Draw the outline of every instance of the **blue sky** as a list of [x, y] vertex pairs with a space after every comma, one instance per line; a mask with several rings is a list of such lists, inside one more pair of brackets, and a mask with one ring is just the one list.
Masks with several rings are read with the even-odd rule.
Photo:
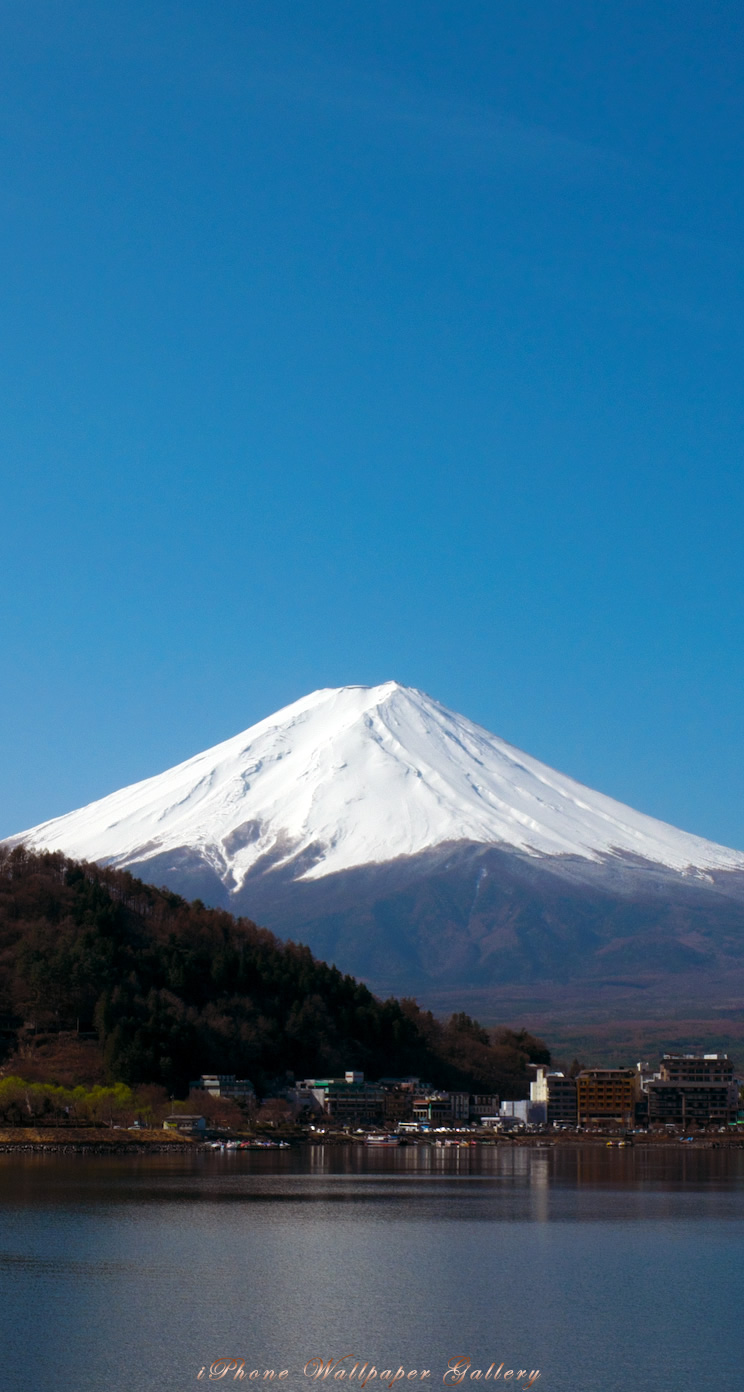
[[98, 3], [10, 0], [0, 7], [0, 432], [2, 531], [0, 834], [8, 834], [170, 766], [316, 687], [396, 679], [423, 689], [557, 768], [660, 818], [743, 848], [742, 326], [742, 10], [733, 4], [443, 3], [439, 0]]

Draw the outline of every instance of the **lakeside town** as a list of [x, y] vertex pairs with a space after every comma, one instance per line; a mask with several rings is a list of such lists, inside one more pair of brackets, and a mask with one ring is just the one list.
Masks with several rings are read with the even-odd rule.
[[[498, 1095], [428, 1088], [417, 1078], [384, 1078], [368, 1081], [362, 1072], [350, 1070], [340, 1077], [306, 1079], [283, 1091], [281, 1096], [266, 1099], [258, 1112], [252, 1083], [230, 1075], [204, 1074], [191, 1085], [190, 1107], [199, 1097], [231, 1103], [248, 1118], [258, 1117], [261, 1130], [279, 1135], [290, 1130], [309, 1140], [335, 1138], [360, 1139], [371, 1145], [398, 1145], [456, 1135], [471, 1141], [563, 1134], [620, 1136], [625, 1143], [634, 1136], [699, 1137], [726, 1136], [744, 1143], [744, 1096], [731, 1059], [721, 1052], [698, 1055], [665, 1054], [656, 1070], [640, 1062], [634, 1067], [587, 1067], [572, 1075], [539, 1063], [531, 1065], [534, 1075], [527, 1098], [501, 1100]], [[200, 1114], [184, 1106], [165, 1117], [162, 1128], [218, 1146], [252, 1145], [253, 1139], [240, 1140], [228, 1134], [234, 1128], [210, 1124], [211, 1106], [205, 1105]]]
[[659, 1062], [610, 1067], [554, 1060], [547, 1043], [523, 1028], [485, 1027], [462, 1010], [441, 1021], [410, 998], [378, 1000], [364, 984], [251, 923], [136, 881], [125, 872], [67, 861], [62, 855], [17, 848], [0, 856], [0, 905], [7, 932], [5, 1013], [0, 1014], [0, 1147], [142, 1147], [201, 1144], [233, 1147], [325, 1141], [396, 1145], [437, 1143], [518, 1144], [568, 1140], [694, 1139], [706, 1144], [744, 1144], [741, 1081], [727, 1052], [665, 1053]]

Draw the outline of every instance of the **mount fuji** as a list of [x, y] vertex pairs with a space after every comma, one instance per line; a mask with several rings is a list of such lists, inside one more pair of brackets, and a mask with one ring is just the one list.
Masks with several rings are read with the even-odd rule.
[[450, 991], [493, 1001], [590, 997], [604, 1008], [644, 993], [649, 1000], [727, 1001], [744, 983], [744, 855], [657, 821], [561, 775], [420, 692], [391, 682], [375, 687], [352, 686], [314, 692], [244, 732], [166, 771], [8, 839], [131, 870], [145, 879], [260, 920], [280, 934], [306, 940], [317, 954], [366, 979], [374, 987], [444, 1001]]

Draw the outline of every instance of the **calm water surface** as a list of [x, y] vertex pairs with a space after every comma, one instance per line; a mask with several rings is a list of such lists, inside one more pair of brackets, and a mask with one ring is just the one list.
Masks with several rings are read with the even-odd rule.
[[[496, 1369], [541, 1371], [535, 1386], [549, 1392], [624, 1392], [646, 1386], [660, 1392], [716, 1387], [744, 1392], [744, 1151], [470, 1150], [407, 1149], [376, 1152], [355, 1149], [132, 1158], [0, 1157], [0, 1387], [5, 1392], [173, 1392], [207, 1386], [248, 1388], [249, 1380], [197, 1381], [198, 1371], [220, 1357], [245, 1358], [246, 1370], [289, 1369], [284, 1386], [296, 1390], [316, 1386], [301, 1371], [310, 1358], [354, 1355], [384, 1369], [430, 1370], [429, 1387], [439, 1387], [449, 1359], [470, 1356], [470, 1371]], [[468, 1376], [461, 1387], [486, 1387]]]

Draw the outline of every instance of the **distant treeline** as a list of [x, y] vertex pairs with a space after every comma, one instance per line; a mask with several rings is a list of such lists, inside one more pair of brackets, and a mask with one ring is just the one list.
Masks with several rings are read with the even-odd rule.
[[531, 1062], [550, 1062], [546, 1045], [525, 1031], [486, 1030], [463, 1012], [443, 1024], [411, 1000], [378, 1001], [364, 985], [313, 957], [308, 947], [283, 941], [251, 922], [143, 883], [126, 872], [75, 862], [60, 854], [0, 848], [0, 1012], [5, 1018], [6, 1056], [14, 1051], [14, 1027], [32, 1021], [38, 1030], [95, 1030], [102, 1047], [105, 1075], [111, 1083], [164, 1085], [171, 1094], [185, 1095], [189, 1081], [203, 1072], [232, 1073], [252, 1080], [260, 1094], [295, 1077], [337, 1075], [346, 1068], [363, 1069], [369, 1078], [415, 1075], [435, 1086], [523, 1096]]

